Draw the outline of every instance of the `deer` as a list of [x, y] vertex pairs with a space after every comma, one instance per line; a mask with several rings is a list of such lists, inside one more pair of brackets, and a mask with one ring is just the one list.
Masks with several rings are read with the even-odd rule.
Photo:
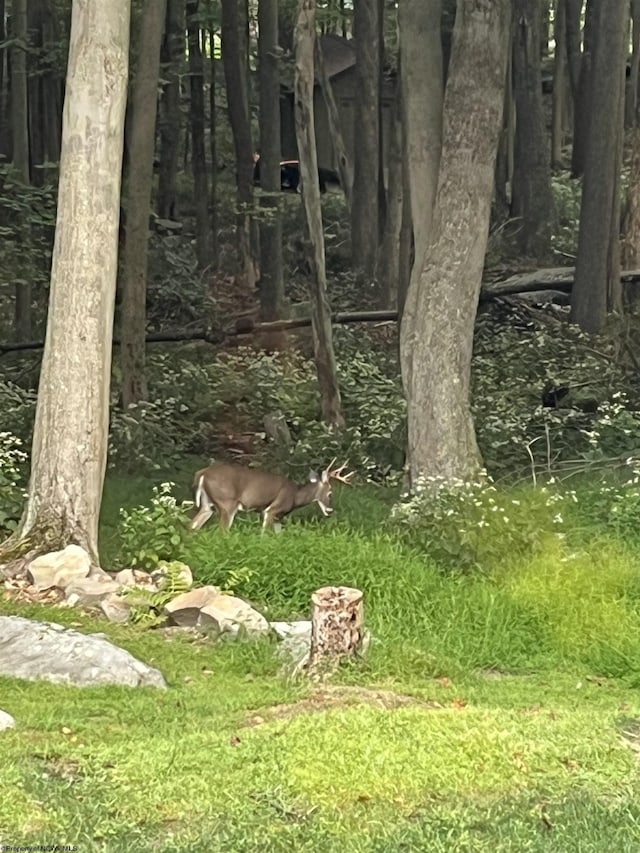
[[332, 468], [336, 458], [319, 475], [311, 470], [308, 482], [301, 486], [281, 475], [230, 463], [217, 463], [196, 472], [194, 480], [195, 504], [198, 511], [191, 523], [191, 530], [199, 530], [217, 509], [221, 529], [225, 532], [229, 530], [238, 511], [261, 511], [263, 516], [262, 533], [269, 528], [280, 529], [279, 521], [295, 509], [317, 503], [325, 517], [334, 512], [331, 505], [332, 481], [338, 481], [348, 485], [355, 472], [345, 473], [347, 462], [336, 468]]

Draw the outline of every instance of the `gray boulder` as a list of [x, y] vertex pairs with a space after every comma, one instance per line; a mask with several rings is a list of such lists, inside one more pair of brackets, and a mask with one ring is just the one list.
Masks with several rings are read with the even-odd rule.
[[5, 729], [15, 727], [15, 719], [11, 715], [4, 711], [0, 709], [0, 731]]
[[55, 623], [32, 621], [18, 616], [0, 617], [0, 675], [33, 680], [45, 680], [50, 682], [88, 686], [112, 684], [166, 688], [165, 679], [157, 669], [148, 666], [135, 658], [128, 652], [112, 644], [103, 636], [83, 634]]

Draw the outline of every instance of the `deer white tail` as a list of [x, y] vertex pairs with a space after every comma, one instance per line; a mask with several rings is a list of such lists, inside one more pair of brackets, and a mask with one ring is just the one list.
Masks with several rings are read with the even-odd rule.
[[195, 495], [195, 502], [196, 508], [200, 509], [203, 503], [203, 499], [209, 504], [203, 485], [204, 479], [204, 475], [201, 475], [198, 481], [196, 490]]

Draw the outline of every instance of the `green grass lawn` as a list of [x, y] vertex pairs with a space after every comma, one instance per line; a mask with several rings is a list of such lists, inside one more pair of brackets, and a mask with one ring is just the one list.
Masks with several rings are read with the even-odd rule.
[[[230, 573], [245, 568], [238, 590], [275, 617], [306, 614], [311, 591], [324, 583], [351, 583], [365, 590], [366, 619], [376, 639], [362, 666], [346, 669], [324, 689], [283, 678], [274, 640], [214, 644], [130, 626], [116, 626], [74, 611], [0, 604], [0, 611], [53, 620], [104, 633], [165, 674], [170, 690], [104, 688], [86, 689], [0, 679], [0, 707], [17, 717], [18, 728], [0, 734], [0, 844], [77, 844], [80, 851], [381, 851], [568, 851], [640, 851], [640, 596], [633, 556], [617, 543], [595, 542], [570, 559], [558, 549], [486, 573], [447, 574], [386, 532], [383, 523], [393, 495], [381, 490], [341, 491], [335, 519], [319, 522], [312, 511], [291, 519], [283, 535], [259, 536], [259, 520], [247, 518], [226, 538], [210, 526], [187, 540], [184, 554], [200, 582], [222, 582]], [[117, 508], [148, 501], [151, 484], [111, 478], [103, 510], [103, 553], [117, 553]]]

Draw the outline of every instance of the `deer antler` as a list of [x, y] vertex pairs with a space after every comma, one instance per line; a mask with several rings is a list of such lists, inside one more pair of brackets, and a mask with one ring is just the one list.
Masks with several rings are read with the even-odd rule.
[[332, 471], [331, 468], [335, 461], [335, 457], [327, 468], [328, 477], [336, 480], [345, 484], [350, 485], [350, 480], [355, 474], [354, 470], [348, 473], [343, 473], [349, 463], [347, 459], [342, 465]]

